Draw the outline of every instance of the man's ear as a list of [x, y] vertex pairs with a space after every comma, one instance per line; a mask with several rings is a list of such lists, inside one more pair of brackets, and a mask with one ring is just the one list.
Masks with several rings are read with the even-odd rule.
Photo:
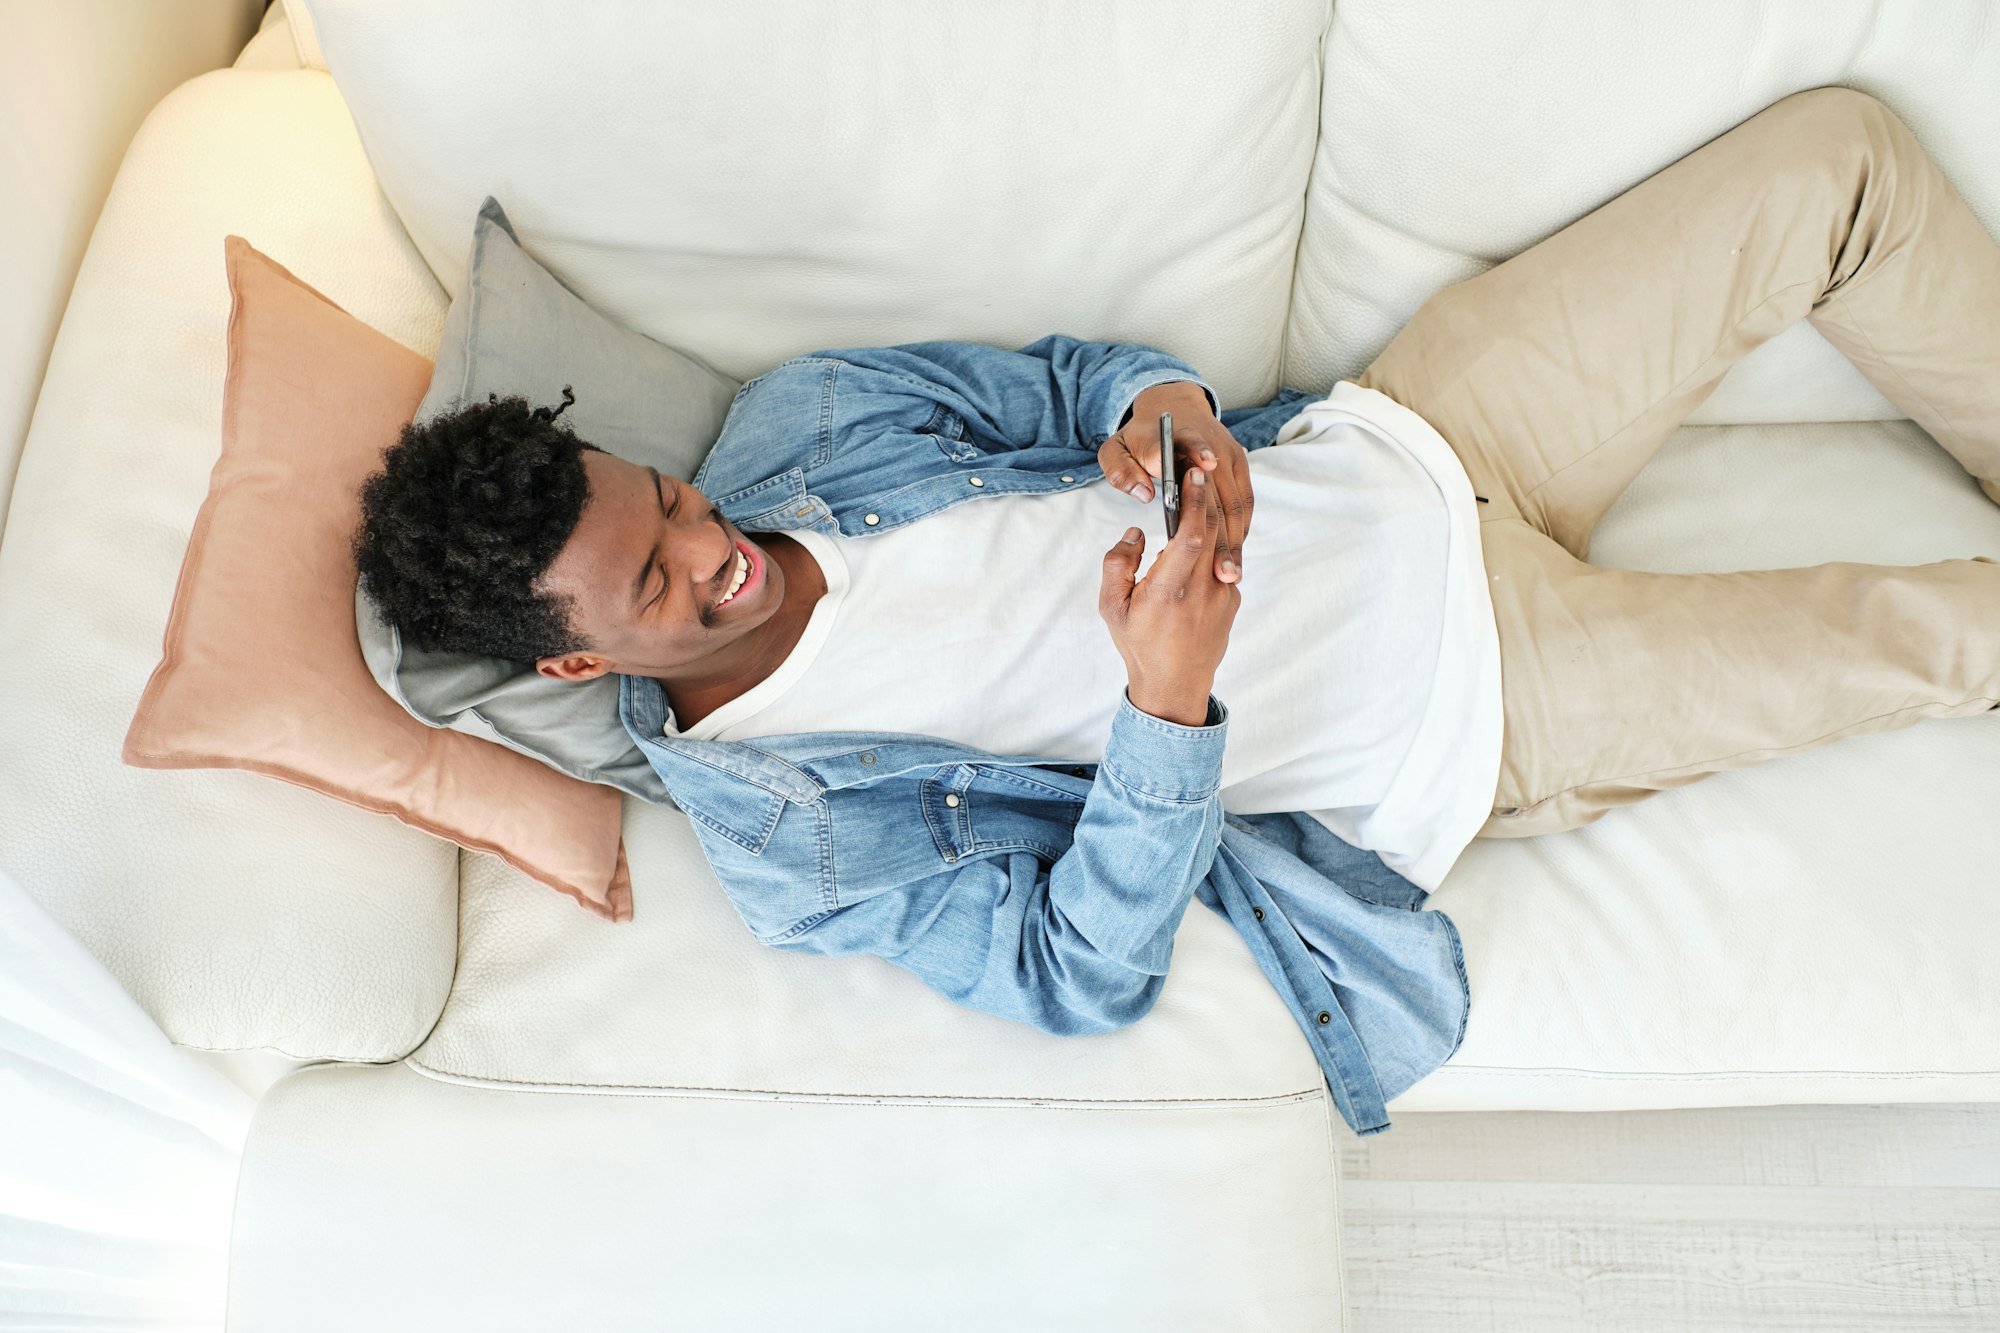
[[587, 681], [599, 677], [612, 669], [612, 663], [607, 659], [590, 653], [573, 653], [556, 656], [545, 656], [536, 661], [536, 671], [549, 678], [573, 682]]

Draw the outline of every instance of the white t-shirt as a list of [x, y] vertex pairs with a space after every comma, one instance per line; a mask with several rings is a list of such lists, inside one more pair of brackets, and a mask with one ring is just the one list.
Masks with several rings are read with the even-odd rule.
[[[1302, 811], [1431, 892], [1490, 813], [1498, 776], [1502, 722], [1498, 644], [1481, 552], [1477, 506], [1464, 469], [1445, 440], [1415, 413], [1379, 393], [1344, 381], [1285, 424], [1273, 445], [1247, 455], [1256, 506], [1244, 549], [1241, 600], [1212, 692], [1231, 709], [1219, 791], [1226, 812]], [[829, 729], [901, 732], [948, 738], [994, 754], [1099, 761], [1127, 682], [1124, 665], [1097, 610], [1104, 552], [1132, 525], [1146, 532], [1142, 576], [1165, 541], [1158, 494], [1145, 504], [1105, 483], [1062, 492], [978, 498], [885, 533], [850, 538], [801, 529], [791, 533], [822, 565], [827, 586], [798, 644], [773, 675], [680, 733], [670, 713], [665, 732], [721, 741]]]

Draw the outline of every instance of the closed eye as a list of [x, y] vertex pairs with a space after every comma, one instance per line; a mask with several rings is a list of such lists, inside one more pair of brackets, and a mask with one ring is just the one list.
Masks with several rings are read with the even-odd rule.
[[[678, 511], [681, 501], [681, 489], [677, 484], [674, 489], [673, 501], [671, 505], [665, 503], [662, 492], [665, 481], [656, 469], [649, 468], [655, 478], [656, 497], [664, 517], [670, 518]], [[644, 610], [650, 611], [665, 595], [668, 589], [668, 574], [663, 561], [657, 564], [661, 577], [661, 588], [645, 605]]]

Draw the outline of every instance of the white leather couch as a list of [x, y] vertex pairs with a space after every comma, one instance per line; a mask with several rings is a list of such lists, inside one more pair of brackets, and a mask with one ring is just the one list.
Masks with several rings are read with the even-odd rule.
[[[955, 1007], [885, 961], [781, 955], [745, 935], [678, 811], [626, 803], [637, 919], [611, 927], [489, 857], [249, 772], [125, 769], [119, 743], [157, 653], [183, 549], [218, 447], [226, 312], [221, 238], [236, 232], [408, 347], [432, 353], [477, 201], [497, 193], [535, 252], [602, 308], [741, 377], [813, 347], [959, 336], [1015, 346], [1051, 330], [1156, 343], [1197, 364], [1231, 406], [1355, 375], [1430, 292], [1514, 253], [1789, 92], [1836, 82], [1876, 94], [1905, 119], [1993, 232], [2000, 229], [2000, 49], [1983, 0], [1688, 0], [1633, 6], [1377, 0], [950, 6], [891, 0], [533, 6], [522, 0], [284, 0], [240, 60], [168, 95], [133, 142], [88, 248], [42, 386], [0, 548], [0, 865], [35, 892], [185, 1048], [287, 1068], [261, 1102], [242, 1173], [232, 1259], [231, 1333], [340, 1329], [1330, 1329], [1346, 1327], [1334, 1145], [1345, 1135], [1302, 1034], [1222, 919], [1191, 909], [1158, 1008], [1120, 1033], [1063, 1039]], [[1474, 1010], [1457, 1057], [1390, 1104], [1391, 1112], [2000, 1099], [2000, 716], [1928, 722], [1708, 779], [1564, 835], [1474, 844], [1432, 900], [1463, 932]], [[1601, 525], [1593, 560], [1678, 571], [2000, 554], [2000, 509], [1803, 324], [1737, 368]]]
[[0, 210], [0, 292], [5, 294], [5, 317], [0, 319], [0, 524], [4, 523], [13, 477], [53, 340], [89, 236], [126, 146], [145, 115], [162, 96], [189, 77], [230, 64], [267, 12], [264, 0], [177, 0], [171, 5], [134, 6], [127, 0], [65, 0], [60, 4], [18, 3], [0, 10], [6, 38], [0, 45], [0, 173], [11, 182], [4, 210]]

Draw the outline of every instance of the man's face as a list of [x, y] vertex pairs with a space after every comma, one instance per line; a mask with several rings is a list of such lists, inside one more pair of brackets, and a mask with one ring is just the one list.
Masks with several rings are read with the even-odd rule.
[[[701, 675], [694, 667], [712, 658], [745, 656], [746, 641], [784, 605], [783, 571], [754, 542], [726, 521], [692, 485], [600, 450], [583, 453], [590, 494], [572, 535], [536, 585], [541, 591], [570, 597], [571, 623], [591, 648], [539, 660], [537, 670], [556, 679], [585, 680], [609, 671], [667, 679]], [[736, 581], [739, 547], [752, 571], [732, 598], [718, 606]]]

